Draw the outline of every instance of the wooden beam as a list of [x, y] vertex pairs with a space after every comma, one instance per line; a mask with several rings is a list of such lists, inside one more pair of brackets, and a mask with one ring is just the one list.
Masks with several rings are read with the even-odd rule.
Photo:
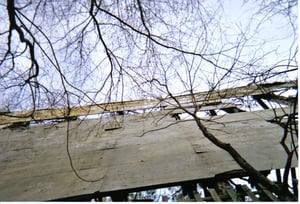
[[[117, 102], [96, 104], [72, 107], [57, 108], [53, 109], [44, 109], [24, 111], [8, 113], [0, 113], [0, 125], [19, 122], [40, 121], [44, 120], [59, 119], [70, 117], [97, 114], [101, 114], [110, 112], [114, 112], [130, 110], [141, 110], [154, 108], [158, 108], [162, 107], [168, 109], [177, 108], [178, 106], [172, 98], [167, 98], [165, 99], [155, 99], [137, 100]], [[290, 81], [290, 82], [259, 85], [252, 85], [235, 88], [202, 92], [195, 93], [193, 96], [191, 94], [181, 95], [175, 97], [183, 107], [188, 107], [194, 104], [191, 102], [193, 97], [196, 101], [195, 103], [203, 105], [212, 101], [228, 98], [235, 97], [241, 97], [251, 95], [258, 95], [262, 94], [269, 93], [278, 89], [284, 88], [297, 87], [297, 81]]]
[[256, 202], [260, 200], [254, 195], [254, 193], [245, 185], [243, 185], [241, 186], [245, 193], [251, 198], [253, 202]]
[[183, 194], [179, 194], [177, 197], [177, 198], [179, 202], [183, 202], [187, 200], [184, 199], [184, 195]]
[[210, 189], [209, 187], [208, 190], [214, 200], [214, 201], [218, 202], [222, 202], [221, 198], [220, 197], [217, 193], [215, 189], [213, 188]]
[[198, 202], [203, 202], [203, 200], [200, 195], [197, 191], [193, 191], [194, 197], [197, 203]]
[[162, 195], [162, 202], [168, 202], [169, 199], [168, 196]]
[[225, 185], [225, 189], [227, 193], [234, 202], [238, 201], [237, 193], [235, 191], [230, 185], [226, 186]]

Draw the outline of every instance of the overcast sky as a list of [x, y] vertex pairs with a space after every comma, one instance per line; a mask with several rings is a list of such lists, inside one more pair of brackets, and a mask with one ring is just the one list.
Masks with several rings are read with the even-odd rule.
[[[287, 70], [287, 66], [276, 66], [288, 64], [296, 49], [295, 34], [293, 28], [296, 24], [294, 19], [288, 19], [285, 12], [277, 12], [281, 7], [274, 6], [272, 10], [268, 9], [260, 10], [257, 2], [237, 0], [226, 0], [222, 1], [201, 1], [200, 4], [177, 1], [166, 3], [162, 1], [142, 1], [146, 23], [158, 43], [149, 41], [145, 36], [137, 33], [127, 25], [119, 23], [117, 19], [99, 10], [96, 16], [103, 39], [99, 39], [99, 34], [89, 14], [89, 4], [85, 2], [81, 3], [76, 1], [69, 5], [67, 1], [45, 1], [45, 10], [41, 7], [37, 10], [37, 1], [21, 10], [25, 17], [18, 13], [23, 24], [33, 32], [31, 37], [24, 28], [25, 36], [31, 41], [33, 35], [39, 43], [35, 43], [36, 58], [40, 66], [39, 75], [37, 79], [41, 86], [37, 89], [34, 84], [21, 86], [33, 69], [29, 72], [30, 62], [29, 49], [22, 53], [26, 43], [21, 43], [16, 31], [12, 32], [11, 50], [20, 52], [14, 57], [15, 68], [10, 72], [13, 63], [9, 57], [1, 64], [0, 90], [2, 94], [0, 105], [4, 110], [7, 105], [16, 110], [32, 108], [32, 94], [35, 98], [38, 107], [62, 106], [66, 105], [66, 91], [64, 85], [69, 93], [73, 105], [91, 103], [91, 99], [100, 102], [127, 100], [158, 97], [164, 97], [166, 93], [163, 87], [152, 81], [157, 78], [162, 83], [166, 83], [173, 94], [181, 94], [191, 90], [196, 91], [234, 87], [247, 84], [254, 80], [258, 82], [296, 79], [296, 72], [292, 72], [286, 77], [274, 77], [266, 79], [264, 73], [273, 67], [277, 67], [273, 71]], [[103, 8], [119, 17], [134, 28], [146, 33], [147, 31], [143, 26], [137, 4], [127, 1], [110, 3], [114, 1], [103, 1]], [[2, 59], [7, 49], [9, 21], [5, 2], [0, 7], [1, 12], [0, 39], [1, 47], [0, 54]], [[160, 45], [159, 43], [183, 50], [188, 53], [183, 53]], [[105, 49], [106, 45], [112, 58], [112, 65]], [[187, 54], [194, 51], [197, 55]], [[28, 19], [34, 20], [35, 26]], [[291, 61], [291, 65], [295, 65], [295, 61]]]

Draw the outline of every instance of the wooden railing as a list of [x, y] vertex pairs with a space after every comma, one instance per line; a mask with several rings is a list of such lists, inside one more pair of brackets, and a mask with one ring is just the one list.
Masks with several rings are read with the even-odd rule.
[[[47, 109], [40, 109], [24, 111], [4, 113], [0, 113], [0, 125], [14, 123], [46, 120], [55, 119], [60, 119], [68, 117], [72, 117], [113, 112], [133, 110], [142, 110], [154, 108], [175, 109], [179, 107], [179, 106], [172, 97], [164, 99], [155, 99], [137, 100], [117, 102], [105, 103], [88, 105], [71, 107]], [[269, 93], [284, 88], [293, 88], [297, 87], [297, 81], [291, 81], [289, 82], [284, 82], [269, 84], [255, 85], [251, 85], [234, 88], [225, 89], [194, 93], [193, 95], [189, 94], [176, 96], [175, 97], [182, 107], [192, 107], [196, 104], [201, 106], [228, 98], [259, 95]]]

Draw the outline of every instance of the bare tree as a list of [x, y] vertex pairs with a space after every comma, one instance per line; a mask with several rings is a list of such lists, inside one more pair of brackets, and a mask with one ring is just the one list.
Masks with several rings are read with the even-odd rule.
[[[298, 68], [297, 57], [296, 1], [281, 1], [277, 3], [270, 1], [263, 1], [259, 4], [251, 1], [246, 1], [240, 5], [249, 16], [241, 17], [244, 22], [235, 22], [227, 16], [229, 2], [215, 1], [170, 1], [166, 0], [152, 1], [112, 1], [92, 0], [84, 2], [71, 0], [65, 1], [47, 0], [30, 1], [9, 0], [0, 4], [1, 18], [4, 23], [0, 28], [0, 41], [1, 45], [0, 58], [0, 89], [3, 94], [0, 103], [3, 114], [10, 111], [27, 110], [34, 110], [45, 108], [92, 104], [99, 102], [110, 102], [144, 98], [173, 99], [172, 103], [193, 117], [201, 132], [213, 143], [231, 154], [242, 168], [273, 192], [282, 197], [289, 196], [287, 188], [282, 188], [270, 181], [254, 168], [230, 145], [218, 140], [205, 126], [196, 113], [201, 107], [192, 96], [195, 92], [205, 90], [213, 91], [222, 88], [235, 87], [239, 85], [254, 84], [294, 79]], [[191, 99], [194, 103], [193, 112], [187, 109], [176, 99], [175, 94], [191, 94]], [[271, 36], [270, 31], [276, 32], [282, 30]]]

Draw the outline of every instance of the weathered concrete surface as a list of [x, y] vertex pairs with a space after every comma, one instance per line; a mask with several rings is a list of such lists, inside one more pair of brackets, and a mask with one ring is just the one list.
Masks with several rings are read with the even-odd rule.
[[[10, 129], [0, 129], [0, 200], [4, 201], [13, 200], [47, 200], [101, 191], [101, 192], [147, 186], [172, 182], [214, 177], [216, 174], [241, 168], [233, 160], [230, 155], [211, 144], [202, 134], [197, 127], [194, 121], [178, 121], [163, 112], [122, 116], [118, 116], [116, 123], [113, 118], [78, 121], [71, 121], [69, 131], [69, 148], [74, 167], [80, 176], [87, 180], [100, 180], [96, 182], [86, 182], [79, 179], [72, 171], [66, 149], [67, 143], [67, 122]], [[213, 117], [213, 121], [206, 122], [207, 126], [219, 139], [230, 143], [239, 150], [244, 157], [255, 167], [260, 170], [283, 168], [287, 157], [280, 143], [284, 130], [278, 125], [265, 121], [274, 117], [274, 112], [270, 110], [256, 112], [246, 113], [238, 113]], [[276, 110], [278, 115], [283, 114], [281, 110]], [[297, 166], [297, 161], [293, 160], [293, 166]], [[114, 126], [119, 129], [111, 130]]]

